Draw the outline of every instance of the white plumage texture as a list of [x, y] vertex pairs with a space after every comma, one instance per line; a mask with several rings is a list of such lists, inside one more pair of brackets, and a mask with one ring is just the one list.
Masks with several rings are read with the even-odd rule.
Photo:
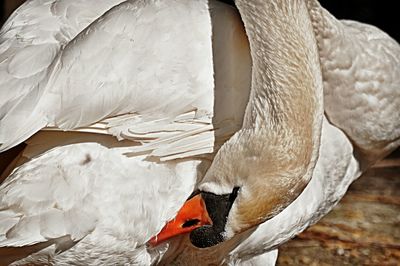
[[[0, 247], [17, 247], [40, 243], [67, 236], [74, 242], [80, 241], [75, 248], [79, 250], [79, 246], [87, 244], [88, 239], [83, 239], [90, 234], [90, 238], [99, 240], [108, 234], [116, 240], [126, 242], [132, 252], [143, 245], [162, 227], [164, 222], [175, 216], [176, 206], [181, 206], [194, 187], [196, 176], [193, 170], [201, 161], [192, 161], [177, 163], [156, 164], [144, 161], [139, 157], [128, 158], [116, 150], [111, 150], [97, 143], [80, 143], [57, 147], [31, 160], [29, 164], [23, 164], [10, 175], [0, 188], [0, 209], [7, 210], [0, 212], [1, 233], [0, 238]], [[102, 243], [104, 247], [112, 247], [113, 243]], [[121, 257], [131, 258], [129, 254], [120, 254]]]
[[[126, 114], [139, 115], [141, 121], [152, 122], [158, 132], [172, 131], [168, 126], [177, 117], [191, 111], [197, 112], [186, 122], [187, 130], [182, 123], [177, 131], [188, 133], [177, 140], [210, 130], [210, 126], [213, 110], [213, 70], [211, 36], [211, 24], [207, 5], [205, 1], [175, 1], [171, 2], [161, 1], [127, 1], [112, 7], [121, 1], [113, 2], [101, 1], [98, 8], [86, 14], [74, 13], [73, 9], [90, 9], [94, 2], [76, 1], [68, 4], [64, 1], [32, 1], [22, 6], [4, 27], [1, 47], [6, 51], [1, 55], [5, 58], [0, 64], [1, 74], [6, 76], [3, 80], [1, 93], [4, 97], [0, 107], [0, 150], [5, 150], [23, 141], [42, 128], [48, 126], [56, 127], [63, 130], [71, 130], [80, 127], [87, 127], [106, 118]], [[200, 125], [206, 124], [205, 129], [194, 132], [190, 124], [198, 124], [197, 118], [201, 119]], [[121, 138], [123, 134], [114, 128], [108, 130]], [[23, 18], [24, 26], [18, 27], [13, 24]], [[25, 13], [36, 19], [26, 21]], [[34, 12], [37, 8], [40, 15], [39, 21]], [[201, 153], [205, 150], [197, 145], [195, 148]], [[164, 145], [162, 155], [169, 155]], [[212, 135], [208, 134], [200, 139], [210, 137], [213, 142]], [[158, 136], [146, 137], [157, 141]], [[188, 146], [182, 153], [192, 151]], [[207, 152], [212, 152], [211, 148], [206, 145]], [[190, 49], [181, 49], [189, 44]], [[30, 38], [34, 32], [37, 36]]]
[[[385, 34], [372, 27], [349, 21], [339, 22], [323, 9], [314, 22], [318, 44], [321, 65], [311, 65], [315, 69], [322, 68], [326, 117], [322, 126], [320, 153], [311, 181], [299, 197], [283, 211], [254, 230], [246, 232], [230, 242], [205, 250], [196, 249], [182, 237], [155, 248], [147, 247], [146, 242], [160, 231], [166, 221], [170, 220], [201, 181], [219, 147], [241, 128], [250, 93], [252, 65], [248, 40], [236, 9], [212, 1], [199, 0], [31, 0], [22, 5], [9, 19], [0, 32], [0, 153], [25, 141], [27, 146], [6, 172], [10, 175], [0, 187], [0, 247], [24, 247], [38, 244], [40, 249], [12, 265], [35, 263], [63, 265], [147, 265], [172, 262], [177, 265], [198, 262], [232, 265], [274, 265], [277, 255], [276, 247], [325, 215], [343, 195], [350, 183], [361, 174], [363, 161], [355, 155], [359, 148], [371, 163], [400, 145], [399, 45]], [[269, 47], [262, 47], [256, 53], [261, 53]], [[267, 24], [269, 18], [259, 17]], [[274, 1], [264, 1], [265, 6]]]
[[[0, 150], [4, 151], [22, 142], [43, 128], [54, 132], [43, 131], [30, 139], [21, 159], [15, 162], [17, 166], [0, 188], [0, 247], [21, 247], [43, 243], [50, 246], [16, 263], [15, 265], [41, 261], [47, 264], [49, 257], [55, 264], [64, 265], [80, 262], [93, 265], [114, 263], [149, 264], [151, 258], [147, 250], [145, 243], [160, 230], [166, 221], [170, 220], [194, 189], [201, 161], [192, 157], [213, 152], [214, 136], [211, 120], [213, 116], [214, 92], [211, 21], [207, 1], [93, 1], [36, 0], [27, 2], [18, 9], [4, 26], [1, 33], [0, 88]], [[179, 158], [189, 158], [189, 160], [155, 163], [153, 157], [166, 161]], [[55, 256], [66, 245], [68, 252]], [[84, 132], [63, 134], [60, 130]], [[91, 249], [84, 256], [81, 251]]]
[[331, 122], [341, 128], [351, 139], [358, 150], [362, 155], [364, 160], [374, 161], [382, 158], [400, 144], [400, 46], [396, 41], [376, 27], [353, 21], [338, 21], [324, 10], [326, 24], [321, 42], [321, 65], [324, 77], [324, 90], [325, 110]]

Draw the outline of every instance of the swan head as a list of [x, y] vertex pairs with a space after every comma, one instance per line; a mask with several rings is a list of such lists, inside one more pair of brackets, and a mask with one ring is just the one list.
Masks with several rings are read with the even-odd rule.
[[[276, 143], [270, 143], [273, 137], [264, 130], [254, 131], [241, 130], [234, 135], [219, 151], [199, 187], [198, 193], [187, 201], [178, 213], [175, 219], [168, 223], [152, 243], [156, 244], [176, 235], [190, 232], [190, 240], [193, 245], [199, 248], [205, 248], [213, 246], [230, 239], [235, 236], [264, 222], [277, 214], [291, 203], [301, 192], [309, 181], [308, 168], [304, 167], [311, 159], [311, 154], [302, 154], [303, 158], [299, 160], [295, 150], [291, 152], [289, 147], [295, 143], [288, 143], [278, 149]], [[184, 223], [190, 223], [193, 227], [185, 228]], [[193, 200], [201, 204], [192, 205]], [[282, 149], [288, 151], [282, 156]]]

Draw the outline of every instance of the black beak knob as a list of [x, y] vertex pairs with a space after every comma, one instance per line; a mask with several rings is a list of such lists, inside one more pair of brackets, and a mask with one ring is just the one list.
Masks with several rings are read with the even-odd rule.
[[224, 241], [223, 234], [229, 213], [236, 198], [239, 190], [239, 188], [234, 188], [231, 194], [221, 195], [217, 195], [212, 193], [206, 192], [201, 192], [201, 196], [205, 203], [207, 211], [214, 224], [203, 226], [194, 230], [190, 234], [190, 239], [193, 245], [199, 248], [205, 248], [213, 246], [218, 244]]

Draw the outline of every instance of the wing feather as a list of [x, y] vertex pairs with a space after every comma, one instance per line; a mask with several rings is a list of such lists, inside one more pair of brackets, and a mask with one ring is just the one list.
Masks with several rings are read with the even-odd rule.
[[[93, 189], [88, 178], [80, 179], [79, 165], [74, 167], [74, 161], [64, 154], [70, 152], [67, 148], [60, 152], [56, 150], [48, 152], [17, 168], [4, 182], [0, 188], [0, 247], [18, 247], [36, 244], [69, 235], [73, 241], [78, 241], [93, 231], [96, 225], [97, 218], [90, 204], [85, 204], [90, 197]], [[75, 223], [79, 219], [79, 224]]]
[[[86, 131], [116, 135], [120, 139], [129, 139], [144, 144], [141, 150], [152, 151], [159, 149], [156, 153], [166, 156], [178, 153], [161, 146], [167, 144], [179, 149], [179, 157], [195, 150], [208, 151], [210, 144], [200, 148], [198, 142], [194, 148], [176, 147], [179, 140], [199, 134], [200, 139], [204, 138], [203, 133], [211, 131], [214, 99], [214, 89], [210, 15], [206, 1], [189, 1], [175, 0], [171, 2], [127, 1], [113, 7], [119, 0], [103, 7], [110, 8], [103, 16], [100, 9], [90, 15], [82, 15], [85, 19], [79, 22], [77, 16], [72, 16], [76, 9], [84, 7], [82, 1], [75, 0], [70, 4], [63, 0], [53, 1], [32, 1], [47, 4], [46, 8], [40, 7], [34, 13], [29, 13], [29, 5], [25, 5], [7, 24], [12, 24], [13, 20], [22, 21], [21, 15], [25, 12], [37, 22], [24, 31], [25, 36], [32, 36], [33, 42], [42, 44], [33, 46], [26, 45], [14, 51], [6, 51], [2, 55], [10, 54], [0, 66], [7, 67], [10, 71], [0, 71], [0, 75], [9, 74], [7, 86], [15, 86], [20, 93], [15, 93], [3, 102], [0, 108], [0, 151], [8, 149], [25, 140], [39, 130], [47, 126], [53, 129]], [[33, 26], [45, 30], [49, 20], [54, 20], [58, 27], [51, 26], [42, 39], [32, 34]], [[6, 26], [3, 30], [8, 34], [16, 29]], [[8, 94], [11, 89], [1, 88], [0, 93]], [[25, 57], [31, 64], [21, 66]], [[9, 47], [10, 36], [3, 42]], [[213, 142], [212, 134], [207, 133], [209, 140]]]

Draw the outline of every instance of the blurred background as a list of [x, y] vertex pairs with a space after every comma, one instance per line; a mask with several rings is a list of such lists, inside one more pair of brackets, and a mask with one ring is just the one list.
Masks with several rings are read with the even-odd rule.
[[[397, 151], [371, 169], [353, 184], [346, 195], [333, 211], [318, 223], [297, 237], [281, 247], [277, 265], [400, 265], [400, 150]], [[320, 0], [322, 5], [338, 18], [356, 20], [374, 25], [385, 31], [400, 43], [400, 21], [397, 7], [398, 1], [382, 0]], [[16, 8], [25, 0], [2, 0], [0, 7], [0, 26]]]
[[5, 22], [5, 21], [14, 10], [26, 0], [3, 0], [1, 1], [0, 12], [0, 22], [1, 24]]

